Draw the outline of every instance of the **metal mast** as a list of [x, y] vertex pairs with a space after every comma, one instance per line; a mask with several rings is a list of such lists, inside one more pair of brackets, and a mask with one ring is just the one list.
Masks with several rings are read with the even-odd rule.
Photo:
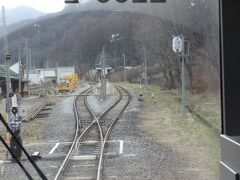
[[22, 82], [21, 84], [22, 78], [22, 72], [21, 63], [22, 65], [21, 60], [21, 41], [19, 41], [19, 47], [18, 52], [19, 50], [18, 54], [19, 52], [18, 56], [19, 66], [19, 93], [22, 94], [21, 89], [23, 88], [21, 86]]
[[184, 36], [182, 36], [182, 50], [181, 55], [182, 71], [182, 85], [181, 89], [183, 90], [181, 90], [182, 96], [182, 103], [181, 101], [182, 107], [182, 116], [185, 116], [186, 100], [185, 97], [186, 99], [185, 92], [185, 51]]
[[123, 68], [124, 78], [124, 82], [126, 82], [126, 67], [125, 69], [126, 64], [126, 60], [125, 51], [123, 54]]
[[145, 80], [147, 87], [148, 85], [148, 80], [147, 77], [148, 79], [147, 74], [147, 55], [146, 48], [147, 47], [143, 46], [144, 54], [144, 58], [145, 72]]
[[[6, 22], [5, 17], [5, 9], [3, 5], [2, 8], [2, 19], [3, 25], [4, 41], [4, 52], [6, 61], [5, 62], [6, 78], [6, 89], [7, 97], [8, 97], [10, 92], [12, 92], [11, 88], [10, 75], [9, 69], [10, 63], [10, 59], [6, 57], [10, 54], [9, 53], [8, 43], [7, 34]], [[8, 108], [10, 107], [7, 107], [7, 110], [9, 110]]]
[[105, 71], [106, 71], [105, 68], [105, 49], [103, 46], [102, 50], [101, 65], [101, 92], [102, 100], [104, 100], [106, 96], [106, 86]]
[[27, 92], [28, 90], [28, 86], [29, 72], [29, 51], [28, 44], [28, 40], [26, 40], [25, 44], [26, 42], [25, 46], [27, 47], [25, 47], [26, 61], [26, 73], [27, 71], [26, 75], [27, 85], [26, 83], [27, 87]]

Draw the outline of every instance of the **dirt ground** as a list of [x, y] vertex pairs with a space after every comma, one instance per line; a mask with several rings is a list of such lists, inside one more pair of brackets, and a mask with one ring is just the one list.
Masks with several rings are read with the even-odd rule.
[[[150, 164], [146, 163], [146, 168], [154, 168], [158, 164], [161, 168], [155, 170], [158, 171], [163, 171], [165, 170], [174, 173], [168, 176], [171, 177], [179, 177], [177, 178], [168, 178], [169, 180], [174, 179], [183, 179], [183, 175], [197, 180], [217, 180], [219, 175], [218, 163], [220, 156], [220, 148], [219, 137], [214, 132], [188, 113], [187, 113], [185, 117], [181, 117], [180, 111], [179, 98], [176, 92], [172, 91], [161, 91], [159, 87], [153, 86], [149, 86], [143, 93], [143, 100], [145, 101], [140, 102], [140, 109], [136, 120], [137, 128], [145, 133], [147, 138], [153, 140], [152, 144], [148, 141], [144, 141], [140, 138], [139, 140], [149, 144], [149, 150], [154, 150], [153, 144], [157, 144], [161, 149], [153, 154], [145, 155], [149, 152], [146, 150], [142, 153], [146, 159], [151, 157], [157, 159], [157, 154], [162, 155], [160, 154], [166, 150], [168, 151], [164, 154], [170, 154], [170, 156], [166, 156], [166, 161], [157, 161], [155, 165], [153, 160]], [[24, 144], [32, 142], [38, 142], [43, 139], [43, 135], [46, 130], [45, 125], [42, 124], [43, 120], [29, 122], [22, 126], [22, 136], [24, 140]], [[134, 94], [138, 94], [140, 93], [138, 85], [130, 84], [123, 84], [123, 86], [130, 90]], [[0, 149], [0, 160], [4, 160], [5, 150], [4, 152], [3, 147], [1, 144]], [[131, 126], [129, 124], [120, 128], [122, 134], [122, 129], [126, 129]], [[136, 168], [136, 172], [143, 167], [143, 162], [139, 164], [139, 169]], [[135, 148], [133, 152], [137, 154], [136, 151], [139, 148]], [[58, 98], [51, 100], [57, 102]], [[32, 103], [29, 99], [28, 105]], [[133, 147], [132, 143], [129, 147]], [[196, 176], [192, 177], [192, 173]], [[158, 176], [160, 180], [162, 178]]]
[[[32, 142], [37, 143], [41, 141], [42, 139], [44, 127], [43, 123], [35, 121], [28, 121], [30, 122], [25, 122], [21, 124], [21, 139], [23, 140], [23, 144], [28, 144], [26, 143]], [[26, 110], [28, 113], [32, 107], [43, 102], [48, 102], [55, 103], [59, 100], [58, 99], [57, 97], [43, 97], [43, 98], [32, 96], [33, 97], [22, 98], [21, 103], [21, 108], [27, 109]], [[1, 143], [0, 150], [0, 159], [2, 160], [6, 159], [6, 150]], [[5, 140], [6, 138], [6, 129], [2, 126], [4, 125], [0, 124], [0, 131], [1, 135]], [[1, 103], [1, 107], [5, 106], [4, 105], [3, 100]], [[0, 113], [3, 115], [4, 119], [5, 117], [5, 113], [3, 112]], [[52, 112], [47, 111], [50, 113]]]

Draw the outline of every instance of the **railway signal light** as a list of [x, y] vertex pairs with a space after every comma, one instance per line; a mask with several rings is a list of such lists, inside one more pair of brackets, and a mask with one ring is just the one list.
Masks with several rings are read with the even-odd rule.
[[18, 112], [18, 109], [16, 107], [12, 107], [11, 111], [15, 116]]
[[10, 60], [11, 59], [11, 55], [7, 54], [6, 56], [6, 60]]
[[[17, 98], [15, 94], [13, 93], [9, 93], [9, 96], [11, 100], [10, 117], [10, 119], [9, 126], [13, 133], [21, 144], [22, 142], [20, 134], [20, 127], [21, 121], [19, 117], [18, 111], [18, 107]], [[17, 143], [15, 139], [12, 137], [11, 136], [10, 143], [10, 148], [14, 154], [18, 159], [20, 159], [22, 154], [22, 151], [20, 147]], [[12, 159], [14, 160], [14, 156]]]

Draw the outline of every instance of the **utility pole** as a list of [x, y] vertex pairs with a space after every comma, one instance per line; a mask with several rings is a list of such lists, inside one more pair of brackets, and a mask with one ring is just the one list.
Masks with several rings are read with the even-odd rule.
[[123, 68], [124, 78], [124, 82], [126, 82], [126, 68], [125, 70], [126, 65], [126, 61], [125, 52], [123, 54]]
[[116, 72], [116, 50], [114, 48], [114, 69]]
[[116, 58], [117, 46], [117, 42], [114, 42], [114, 68], [116, 71], [117, 65], [116, 60], [117, 62]]
[[105, 49], [103, 46], [102, 50], [101, 63], [101, 97], [102, 99], [100, 100], [104, 100], [106, 96], [106, 86], [105, 71]]
[[[3, 5], [2, 7], [2, 20], [3, 24], [4, 42], [4, 46], [5, 62], [6, 80], [6, 122], [9, 123], [9, 115], [10, 111], [11, 103], [9, 96], [10, 93], [12, 92], [11, 87], [10, 73], [9, 70], [11, 56], [9, 54], [8, 42], [7, 35], [7, 31], [5, 15], [5, 9]], [[6, 136], [7, 140], [10, 140], [10, 136], [8, 132], [7, 131]], [[6, 155], [8, 156], [8, 152]]]
[[139, 80], [140, 90], [142, 90], [142, 76], [139, 76]]
[[173, 50], [178, 55], [180, 56], [181, 64], [182, 67], [181, 68], [182, 75], [181, 80], [182, 80], [181, 87], [181, 109], [183, 118], [185, 116], [186, 102], [185, 84], [185, 57], [188, 56], [189, 56], [189, 49], [190, 45], [189, 41], [186, 41], [183, 35], [181, 36], [176, 36], [174, 37], [172, 42]]
[[33, 69], [32, 68], [32, 59], [31, 52], [31, 48], [30, 47], [28, 48], [29, 54], [29, 70]]
[[185, 116], [185, 104], [186, 106], [185, 99], [185, 57], [181, 57], [181, 62], [182, 60], [181, 64], [182, 62], [182, 116]]
[[143, 46], [144, 55], [144, 59], [145, 71], [145, 81], [147, 86], [148, 86], [147, 73], [147, 57], [146, 48], [147, 47]]
[[8, 98], [10, 91], [11, 93], [11, 89], [10, 74], [9, 70], [10, 62], [10, 58], [7, 58], [7, 57], [9, 54], [8, 42], [7, 35], [7, 29], [6, 24], [5, 13], [5, 9], [3, 5], [2, 7], [2, 19], [3, 23], [4, 39], [4, 51], [6, 60], [5, 62], [6, 78], [6, 84], [7, 96]]
[[186, 101], [185, 98], [185, 49], [184, 44], [185, 46], [184, 40], [184, 36], [182, 36], [182, 51], [179, 53], [181, 53], [181, 57], [182, 73], [182, 88], [181, 86], [182, 90], [181, 89], [182, 96], [182, 116], [185, 116]]
[[29, 53], [28, 44], [28, 40], [26, 40], [25, 43], [25, 47], [26, 61], [26, 73], [27, 87], [27, 93], [28, 91], [28, 86], [29, 72]]
[[117, 46], [117, 42], [115, 42], [121, 39], [124, 39], [122, 38], [119, 39], [119, 34], [112, 34], [110, 42], [112, 43], [113, 41], [114, 45], [114, 68], [116, 71], [117, 65], [117, 64], [116, 60], [117, 62], [116, 58]]
[[[18, 107], [16, 95], [15, 95], [12, 93], [11, 84], [9, 67], [10, 65], [11, 56], [9, 53], [7, 36], [7, 32], [5, 16], [5, 10], [3, 5], [2, 10], [3, 25], [4, 37], [4, 51], [6, 60], [5, 64], [6, 68], [6, 87], [7, 91], [6, 100], [6, 123], [12, 130], [13, 134], [21, 141], [20, 133], [20, 129], [19, 124], [21, 123], [19, 118], [18, 111]], [[19, 160], [21, 157], [21, 150], [18, 145], [17, 146], [13, 137], [10, 138], [10, 135], [7, 133], [6, 132], [7, 140], [10, 140], [10, 148], [13, 152], [14, 150], [14, 154]], [[6, 157], [8, 158], [8, 153], [6, 153]]]
[[22, 82], [21, 84], [22, 80], [22, 75], [21, 60], [21, 41], [19, 41], [18, 57], [19, 67], [19, 88], [18, 86], [19, 92], [18, 92], [20, 95], [21, 97], [22, 91], [21, 93], [22, 88], [21, 90], [22, 87], [21, 86]]
[[35, 69], [36, 67], [35, 57], [31, 59], [33, 60], [32, 61], [33, 65], [32, 64], [32, 69]]

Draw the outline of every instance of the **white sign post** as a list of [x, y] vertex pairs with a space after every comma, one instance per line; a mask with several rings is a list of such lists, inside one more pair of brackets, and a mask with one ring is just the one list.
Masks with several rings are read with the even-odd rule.
[[183, 41], [181, 37], [177, 36], [175, 36], [172, 41], [172, 47], [174, 52], [177, 53], [182, 52], [183, 48]]
[[[187, 41], [185, 41], [183, 36], [179, 37], [181, 36], [175, 36], [172, 41], [172, 45], [173, 51], [179, 55], [180, 55], [181, 59], [182, 67], [182, 93], [181, 91], [182, 97], [181, 99], [182, 103], [181, 101], [182, 111], [182, 116], [185, 116], [185, 108], [186, 104], [185, 99], [185, 56], [189, 54], [185, 54], [185, 42]], [[189, 48], [188, 46], [187, 48]], [[188, 42], [187, 43], [188, 45]]]

